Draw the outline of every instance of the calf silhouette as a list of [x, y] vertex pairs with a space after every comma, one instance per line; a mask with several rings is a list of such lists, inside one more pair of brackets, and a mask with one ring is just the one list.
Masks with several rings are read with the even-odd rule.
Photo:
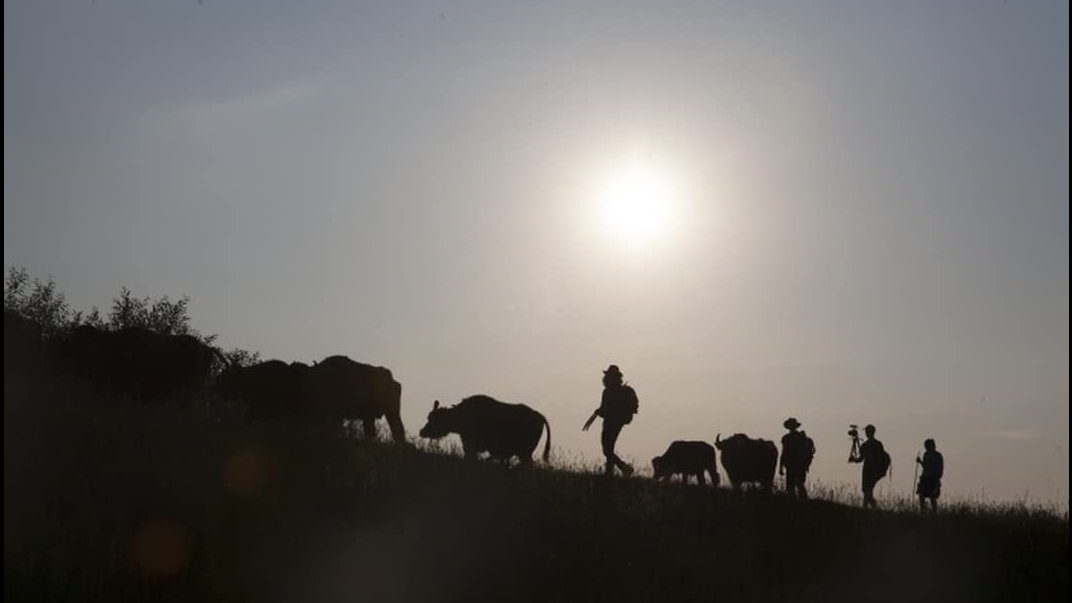
[[705, 484], [704, 471], [710, 474], [712, 482], [717, 487], [720, 483], [720, 477], [717, 470], [715, 448], [706, 442], [698, 441], [673, 441], [664, 454], [653, 458], [652, 463], [654, 471], [654, 479], [662, 481], [670, 478], [675, 474], [680, 474], [684, 483], [688, 483], [689, 477], [695, 475], [699, 484]]

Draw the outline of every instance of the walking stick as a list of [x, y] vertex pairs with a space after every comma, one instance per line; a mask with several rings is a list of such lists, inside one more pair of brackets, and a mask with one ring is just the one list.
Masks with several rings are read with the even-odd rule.
[[918, 476], [920, 464], [920, 454], [921, 453], [917, 452], [914, 475], [913, 478], [912, 487], [915, 488], [918, 483]]

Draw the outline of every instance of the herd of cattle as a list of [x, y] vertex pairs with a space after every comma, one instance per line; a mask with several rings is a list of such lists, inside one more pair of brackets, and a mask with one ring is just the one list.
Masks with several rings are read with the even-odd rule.
[[[273, 360], [246, 366], [231, 366], [219, 350], [190, 335], [165, 335], [141, 328], [110, 330], [81, 326], [46, 337], [38, 324], [12, 312], [5, 311], [4, 332], [5, 379], [9, 373], [61, 372], [78, 377], [103, 394], [143, 401], [162, 399], [185, 400], [204, 392], [242, 404], [254, 418], [281, 417], [300, 418], [337, 426], [360, 421], [366, 437], [375, 437], [377, 419], [385, 418], [395, 442], [405, 442], [405, 432], [400, 413], [401, 387], [388, 369], [359, 363], [341, 355], [331, 356], [313, 365]], [[508, 462], [515, 457], [523, 464], [530, 464], [545, 429], [547, 434], [542, 457], [547, 462], [551, 444], [550, 424], [542, 414], [523, 404], [508, 404], [483, 395], [468, 397], [453, 407], [443, 407], [436, 401], [419, 436], [436, 440], [452, 433], [459, 435], [467, 459], [486, 453], [493, 459]], [[717, 438], [714, 447], [705, 442], [674, 442], [665, 454], [652, 460], [657, 480], [680, 473], [685, 481], [693, 475], [703, 484], [705, 471], [716, 486], [720, 482], [715, 460], [716, 447], [733, 488], [752, 483], [768, 491], [772, 488], [778, 455], [774, 443], [737, 434], [725, 439]]]
[[405, 435], [400, 413], [401, 387], [388, 369], [359, 363], [342, 356], [332, 356], [312, 365], [274, 360], [247, 366], [231, 366], [219, 350], [190, 335], [168, 335], [137, 327], [109, 330], [83, 325], [46, 338], [39, 324], [5, 310], [4, 331], [5, 376], [10, 373], [59, 372], [81, 378], [102, 394], [144, 401], [164, 399], [188, 400], [197, 394], [208, 393], [245, 405], [252, 417], [284, 416], [335, 425], [357, 421], [363, 424], [366, 435], [375, 435], [375, 420], [385, 417], [395, 441], [404, 441]]

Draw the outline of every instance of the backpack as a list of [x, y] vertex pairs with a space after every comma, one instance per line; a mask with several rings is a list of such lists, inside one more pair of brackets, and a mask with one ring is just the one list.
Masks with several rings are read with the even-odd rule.
[[801, 450], [800, 455], [801, 463], [805, 470], [809, 469], [814, 457], [815, 452], [815, 448], [813, 440], [801, 431], [802, 436], [800, 446]]
[[885, 477], [888, 473], [891, 463], [891, 458], [888, 452], [882, 447], [875, 455], [875, 465], [876, 473], [881, 477]]
[[789, 463], [791, 467], [798, 467], [806, 471], [809, 469], [814, 457], [815, 449], [813, 440], [807, 436], [805, 432], [801, 431], [789, 435], [793, 436], [784, 440], [783, 456]]
[[635, 391], [631, 386], [623, 385], [620, 399], [622, 419], [626, 425], [632, 421], [632, 416], [638, 412], [639, 402], [638, 397]]

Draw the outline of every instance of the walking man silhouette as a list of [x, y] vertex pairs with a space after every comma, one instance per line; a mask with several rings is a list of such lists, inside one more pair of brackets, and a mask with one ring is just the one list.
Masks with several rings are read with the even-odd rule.
[[619, 469], [623, 475], [630, 476], [635, 469], [617, 456], [614, 449], [622, 428], [632, 421], [632, 416], [638, 412], [638, 398], [633, 388], [624, 383], [622, 373], [617, 365], [611, 365], [604, 371], [603, 382], [604, 388], [600, 405], [585, 423], [582, 430], [586, 432], [597, 417], [603, 417], [601, 438], [602, 450], [606, 460], [605, 475], [612, 475], [615, 468]]

